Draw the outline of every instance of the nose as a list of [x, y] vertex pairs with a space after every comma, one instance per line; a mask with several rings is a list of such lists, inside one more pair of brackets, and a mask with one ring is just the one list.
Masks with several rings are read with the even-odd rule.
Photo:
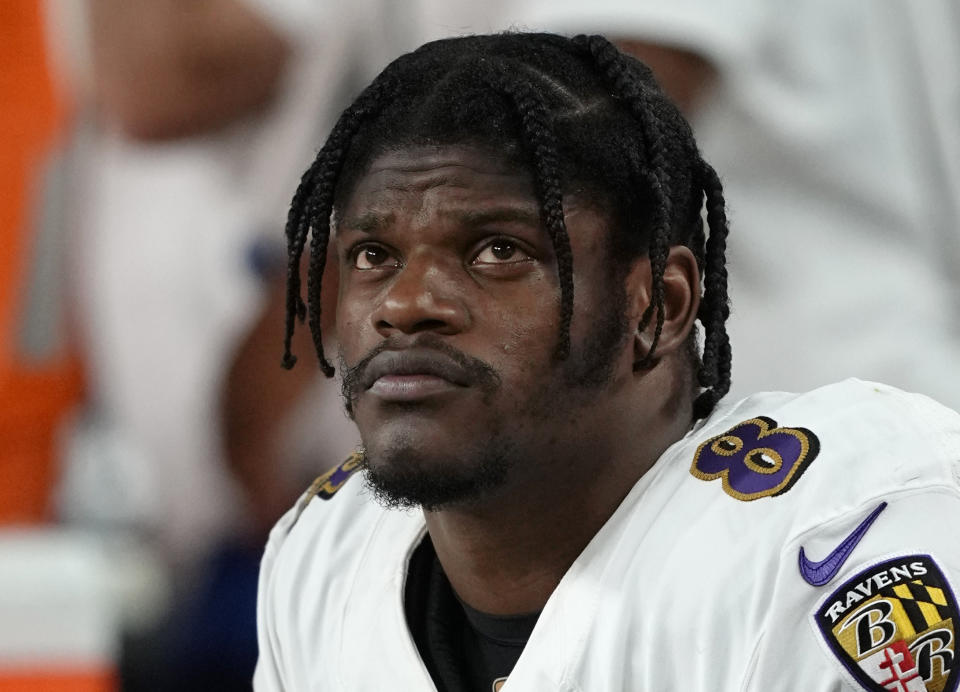
[[397, 333], [412, 334], [429, 331], [447, 335], [459, 333], [469, 325], [470, 317], [464, 302], [457, 273], [462, 273], [462, 268], [447, 267], [435, 258], [424, 256], [410, 257], [388, 286], [372, 316], [377, 331], [384, 337]]

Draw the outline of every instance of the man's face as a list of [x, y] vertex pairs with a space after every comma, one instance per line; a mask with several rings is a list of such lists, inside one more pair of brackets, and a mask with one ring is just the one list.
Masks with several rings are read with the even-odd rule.
[[386, 503], [434, 508], [474, 500], [502, 486], [520, 471], [549, 473], [550, 458], [569, 450], [570, 441], [602, 431], [603, 403], [612, 388], [624, 386], [632, 367], [622, 285], [615, 278], [606, 253], [607, 227], [603, 213], [571, 195], [565, 199], [566, 220], [574, 257], [575, 297], [571, 356], [561, 363], [553, 356], [560, 333], [560, 295], [555, 254], [543, 227], [529, 174], [468, 147], [416, 147], [388, 153], [376, 158], [339, 209], [336, 238], [340, 277], [337, 323], [345, 401], [363, 437], [370, 483]]

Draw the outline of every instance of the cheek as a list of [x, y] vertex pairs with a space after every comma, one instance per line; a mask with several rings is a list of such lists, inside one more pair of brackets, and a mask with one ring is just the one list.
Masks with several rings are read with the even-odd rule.
[[611, 307], [611, 303], [616, 301], [617, 297], [611, 286], [611, 280], [607, 273], [613, 270], [603, 267], [591, 266], [587, 272], [588, 267], [582, 267], [580, 273], [574, 275], [574, 302], [571, 329], [571, 339], [575, 343], [587, 337], [595, 327], [598, 317]]
[[[335, 314], [336, 330], [340, 347], [348, 363], [354, 363], [367, 353], [364, 349], [365, 341], [368, 337], [366, 327], [370, 324], [369, 311], [360, 301], [340, 301], [337, 305]], [[367, 345], [367, 352], [371, 346]]]
[[323, 296], [322, 304], [324, 309], [334, 313], [337, 305], [337, 298], [339, 289], [340, 277], [339, 259], [337, 257], [335, 252], [330, 252], [327, 257], [323, 272], [321, 289]]
[[521, 361], [524, 367], [539, 362], [549, 354], [551, 344], [556, 338], [556, 327], [552, 324], [548, 326], [533, 323], [533, 321], [522, 317], [512, 316], [505, 319], [503, 327], [500, 331], [502, 336], [499, 345], [499, 352], [509, 359]]
[[337, 323], [339, 280], [339, 265], [332, 253], [328, 256], [323, 274], [321, 288], [321, 328], [324, 335], [325, 349], [329, 348], [327, 341], [336, 341], [337, 329]]
[[488, 323], [495, 326], [495, 330], [499, 337], [497, 344], [497, 354], [508, 364], [519, 369], [521, 373], [540, 368], [551, 361], [553, 352], [559, 336], [559, 325], [560, 305], [559, 296], [548, 281], [541, 279], [542, 286], [513, 301], [504, 301], [499, 309], [492, 311], [488, 316]]

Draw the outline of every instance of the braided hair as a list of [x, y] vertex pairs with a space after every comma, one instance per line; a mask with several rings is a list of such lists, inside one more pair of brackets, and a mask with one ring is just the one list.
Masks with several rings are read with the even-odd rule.
[[[660, 89], [647, 66], [620, 51], [602, 36], [580, 36], [570, 39], [550, 34], [505, 33], [448, 39], [429, 43], [391, 63], [340, 117], [294, 195], [287, 221], [288, 272], [283, 366], [290, 369], [296, 361], [290, 350], [296, 322], [309, 315], [309, 325], [323, 373], [331, 377], [334, 371], [324, 354], [320, 324], [321, 280], [329, 242], [331, 217], [375, 156], [404, 146], [460, 144], [479, 147], [532, 171], [543, 223], [555, 250], [560, 288], [560, 331], [555, 356], [564, 360], [570, 353], [570, 328], [573, 312], [573, 260], [563, 212], [563, 193], [586, 191], [610, 211], [613, 224], [611, 258], [623, 266], [644, 252], [651, 262], [652, 296], [638, 328], [654, 327], [650, 348], [637, 367], [644, 367], [654, 360], [664, 321], [664, 273], [670, 246], [685, 244], [696, 255], [704, 286], [698, 317], [705, 331], [702, 358], [697, 355], [696, 334], [690, 335], [700, 391], [694, 404], [694, 416], [705, 417], [729, 388], [731, 351], [724, 323], [729, 315], [725, 261], [727, 226], [723, 189], [715, 171], [700, 156], [689, 125]], [[300, 263], [309, 235], [310, 249], [306, 306], [301, 293]], [[700, 212], [705, 206], [708, 236]]]

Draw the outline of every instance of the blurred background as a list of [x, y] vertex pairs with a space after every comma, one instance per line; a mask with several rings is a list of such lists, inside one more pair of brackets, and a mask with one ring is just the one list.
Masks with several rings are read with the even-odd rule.
[[349, 4], [315, 0], [5, 0], [0, 5], [0, 664], [0, 691], [248, 690], [256, 656], [255, 599], [259, 555], [271, 525], [315, 476], [339, 462], [358, 441], [340, 406], [338, 388], [311, 367], [309, 342], [299, 342], [300, 368], [281, 371], [283, 228], [289, 198], [339, 112], [390, 59], [436, 37], [512, 28], [604, 33], [647, 62], [693, 123], [701, 149], [725, 181], [732, 225], [730, 253], [734, 399], [761, 389], [804, 390], [851, 376], [884, 381], [960, 408], [960, 8], [956, 0], [551, 0], [494, 0], [481, 7], [451, 0], [353, 0]]

